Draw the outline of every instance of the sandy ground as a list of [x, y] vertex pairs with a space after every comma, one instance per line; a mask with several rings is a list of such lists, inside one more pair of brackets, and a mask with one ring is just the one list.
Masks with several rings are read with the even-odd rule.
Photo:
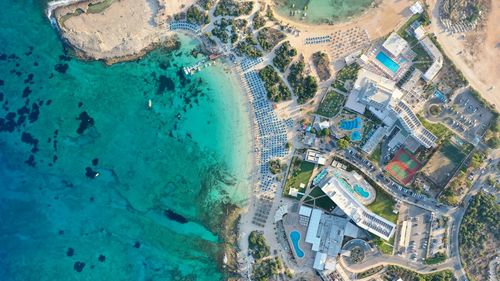
[[495, 105], [496, 109], [500, 111], [500, 95], [498, 92], [500, 88], [500, 63], [497, 61], [500, 56], [500, 26], [497, 21], [500, 17], [500, 1], [496, 0], [492, 0], [492, 7], [489, 13], [486, 17], [486, 25], [482, 30], [474, 32], [469, 32], [465, 34], [450, 34], [443, 29], [437, 17], [438, 13], [438, 2], [443, 0], [433, 0], [429, 2], [432, 12], [432, 22], [431, 29], [436, 35], [446, 54], [458, 67], [463, 73], [468, 80], [472, 87], [479, 91], [486, 100]]
[[162, 0], [158, 2], [154, 0], [120, 0], [115, 2], [101, 13], [92, 14], [87, 12], [77, 16], [73, 16], [61, 23], [61, 17], [80, 8], [86, 12], [88, 2], [81, 3], [57, 9], [55, 13], [62, 30], [62, 35], [78, 52], [82, 56], [95, 59], [110, 59], [132, 57], [140, 55], [152, 45], [162, 42], [167, 36], [168, 32], [165, 27], [165, 23], [168, 17], [181, 11], [196, 0]]
[[[290, 26], [300, 30], [300, 35], [295, 37], [290, 37], [292, 45], [297, 48], [298, 52], [303, 54], [307, 57], [322, 47], [318, 45], [303, 45], [305, 38], [332, 34], [337, 31], [344, 31], [356, 27], [366, 30], [370, 38], [373, 39], [384, 36], [395, 29], [399, 25], [405, 22], [405, 19], [411, 15], [410, 7], [414, 1], [410, 0], [384, 0], [375, 7], [368, 9], [366, 12], [345, 22], [341, 22], [333, 25], [312, 25], [305, 23], [294, 21], [274, 13], [275, 17], [280, 21]], [[273, 0], [266, 0], [266, 3], [273, 6]]]
[[[369, 9], [361, 15], [352, 18], [347, 21], [331, 25], [326, 24], [322, 25], [313, 25], [301, 22], [291, 20], [274, 12], [275, 17], [284, 24], [300, 31], [300, 35], [296, 36], [288, 34], [288, 39], [292, 46], [296, 48], [299, 53], [304, 55], [308, 69], [314, 72], [311, 57], [314, 52], [321, 51], [325, 52], [331, 57], [331, 44], [313, 45], [305, 45], [304, 43], [306, 38], [326, 35], [330, 35], [336, 32], [345, 32], [357, 27], [366, 31], [370, 40], [373, 40], [386, 35], [395, 30], [407, 20], [411, 15], [409, 8], [414, 2], [413, 0], [382, 0], [374, 7]], [[335, 71], [333, 71], [331, 79], [320, 83], [320, 93], [315, 96], [314, 103], [309, 103], [306, 105], [299, 105], [295, 101], [282, 103], [278, 104], [279, 116], [297, 117], [308, 111], [314, 110], [315, 106], [323, 96], [324, 91], [332, 81]], [[274, 6], [273, 0], [265, 0], [266, 4]]]

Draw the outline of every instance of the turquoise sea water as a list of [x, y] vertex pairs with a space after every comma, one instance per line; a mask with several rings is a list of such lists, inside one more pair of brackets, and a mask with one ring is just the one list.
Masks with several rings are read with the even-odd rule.
[[[84, 62], [66, 55], [60, 40], [43, 13], [45, 1], [0, 1], [0, 279], [4, 281], [19, 280], [224, 280], [221, 268], [223, 239], [219, 233], [229, 204], [244, 205], [248, 196], [249, 125], [240, 90], [234, 77], [227, 75], [222, 66], [216, 66], [190, 77], [183, 77], [181, 67], [199, 61], [190, 54], [197, 42], [181, 36], [181, 49], [171, 52], [156, 50], [137, 62], [120, 63], [109, 67], [99, 62]], [[149, 98], [153, 104], [152, 109], [146, 109]]]
[[[369, 8], [373, 0], [275, 0], [278, 7], [277, 12], [281, 15], [293, 19], [315, 24], [320, 23], [336, 22], [344, 20], [351, 16], [357, 15], [366, 9]], [[304, 18], [304, 11], [307, 14]], [[307, 6], [306, 10], [303, 9]]]

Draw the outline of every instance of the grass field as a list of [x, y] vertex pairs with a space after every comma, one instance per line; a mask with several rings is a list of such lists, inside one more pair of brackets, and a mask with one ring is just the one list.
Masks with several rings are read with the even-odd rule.
[[439, 138], [439, 143], [441, 143], [445, 140], [450, 139], [453, 135], [453, 133], [444, 125], [440, 123], [431, 123], [421, 116], [417, 114], [419, 121], [421, 121], [422, 125], [437, 137]]
[[392, 255], [394, 247], [393, 248], [394, 242], [394, 234], [390, 239], [389, 241], [382, 240], [381, 238], [377, 237], [373, 240], [374, 243], [380, 251], [382, 253], [388, 255]]
[[344, 103], [345, 99], [344, 95], [338, 93], [332, 90], [328, 92], [323, 100], [320, 104], [317, 111], [317, 114], [330, 118], [336, 116], [340, 111], [341, 110]]
[[421, 165], [409, 152], [402, 148], [396, 154], [389, 164], [386, 165], [385, 170], [393, 177], [402, 184], [407, 185], [413, 178], [416, 172], [420, 169]]
[[396, 203], [393, 197], [387, 193], [374, 181], [369, 177], [364, 174], [360, 169], [348, 162], [343, 159], [338, 157], [334, 157], [334, 160], [346, 165], [347, 167], [346, 171], [355, 171], [359, 174], [363, 176], [366, 181], [374, 188], [376, 192], [376, 196], [375, 201], [366, 207], [373, 212], [392, 222], [397, 223], [398, 214], [393, 213]]
[[381, 144], [379, 144], [368, 158], [374, 163], [377, 163], [375, 164], [379, 165], [381, 157]]
[[459, 167], [466, 155], [470, 152], [471, 146], [467, 144], [460, 146], [455, 145], [449, 141], [445, 141], [440, 147], [438, 151], [433, 154], [422, 170], [426, 175], [430, 179], [439, 187], [444, 187], [448, 181], [450, 177], [456, 170]]
[[374, 202], [366, 207], [373, 212], [394, 223], [398, 222], [397, 221], [398, 215], [393, 212], [396, 202], [390, 195], [380, 188], [374, 186], [376, 193], [376, 198]]
[[[307, 185], [312, 175], [315, 164], [302, 160], [295, 156], [292, 162], [292, 166], [290, 169], [287, 180], [285, 186], [283, 190], [284, 195], [288, 195], [290, 188], [293, 187], [298, 189], [301, 183]], [[301, 192], [304, 190], [300, 190]]]
[[451, 160], [454, 164], [458, 166], [462, 161], [466, 155], [465, 153], [464, 153], [456, 146], [447, 141], [441, 146], [440, 150], [443, 154], [446, 157]]

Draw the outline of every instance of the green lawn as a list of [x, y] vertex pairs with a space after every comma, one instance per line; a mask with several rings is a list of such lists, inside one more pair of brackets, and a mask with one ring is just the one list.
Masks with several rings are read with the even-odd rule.
[[453, 133], [444, 125], [440, 123], [432, 123], [426, 120], [426, 119], [419, 115], [417, 115], [418, 119], [421, 121], [422, 125], [437, 137], [439, 138], [439, 143], [452, 137]]
[[368, 209], [394, 223], [397, 223], [398, 214], [393, 213], [396, 202], [391, 196], [381, 189], [374, 185], [376, 192], [376, 198], [374, 202], [367, 206]]
[[[299, 189], [301, 182], [307, 186], [308, 182], [312, 175], [315, 164], [302, 160], [295, 156], [292, 162], [292, 167], [290, 168], [286, 183], [284, 190], [283, 188], [284, 195], [288, 195], [290, 188], [293, 187]], [[299, 190], [302, 192], [305, 190]]]
[[456, 146], [452, 144], [448, 141], [447, 141], [441, 146], [440, 151], [457, 166], [460, 165], [466, 154], [463, 153], [461, 149], [460, 149]]
[[373, 186], [376, 192], [376, 197], [375, 201], [371, 204], [367, 206], [368, 209], [392, 222], [396, 224], [398, 215], [392, 212], [395, 206], [396, 202], [393, 198], [380, 187], [379, 187], [377, 183], [369, 177], [364, 174], [361, 170], [343, 159], [338, 157], [334, 157], [333, 159], [347, 166], [347, 171], [355, 171], [359, 174], [363, 176], [366, 181], [372, 186]]
[[381, 144], [379, 144], [368, 158], [373, 162], [379, 165], [381, 156]]
[[393, 253], [394, 236], [388, 241], [382, 240], [381, 238], [377, 237], [373, 240], [379, 250], [384, 254], [388, 255], [392, 255]]
[[446, 254], [440, 253], [438, 253], [433, 256], [433, 257], [425, 259], [425, 264], [431, 265], [440, 263], [444, 262], [447, 258]]
[[360, 68], [361, 67], [357, 64], [352, 64], [343, 68], [337, 73], [334, 81], [330, 87], [335, 88], [343, 92], [347, 92], [347, 90], [344, 86], [344, 83], [349, 80], [352, 81], [356, 80], [358, 72]]
[[328, 92], [323, 100], [320, 104], [317, 111], [317, 114], [330, 118], [336, 116], [342, 108], [343, 104], [344, 104], [345, 98], [343, 95], [336, 92], [332, 90]]

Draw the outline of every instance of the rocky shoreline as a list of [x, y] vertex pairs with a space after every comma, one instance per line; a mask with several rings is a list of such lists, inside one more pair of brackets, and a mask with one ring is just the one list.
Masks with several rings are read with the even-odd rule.
[[156, 49], [162, 49], [168, 51], [177, 50], [180, 46], [180, 42], [177, 37], [178, 36], [173, 35], [168, 37], [162, 42], [151, 43], [150, 45], [138, 52], [119, 57], [101, 58], [96, 57], [89, 54], [73, 45], [69, 42], [63, 38], [64, 46], [69, 50], [72, 55], [81, 60], [88, 61], [101, 61], [107, 65], [112, 65], [116, 63], [131, 61], [139, 60], [150, 52]]
[[175, 0], [171, 1], [157, 0], [144, 0], [140, 1], [130, 0], [107, 0], [101, 1], [90, 0], [86, 1], [71, 2], [67, 5], [53, 8], [48, 16], [53, 23], [57, 25], [59, 34], [65, 45], [77, 57], [84, 60], [99, 60], [108, 64], [139, 59], [151, 50], [158, 48], [174, 49], [177, 45], [174, 34], [166, 29], [166, 24], [172, 16], [184, 10], [193, 0]]

